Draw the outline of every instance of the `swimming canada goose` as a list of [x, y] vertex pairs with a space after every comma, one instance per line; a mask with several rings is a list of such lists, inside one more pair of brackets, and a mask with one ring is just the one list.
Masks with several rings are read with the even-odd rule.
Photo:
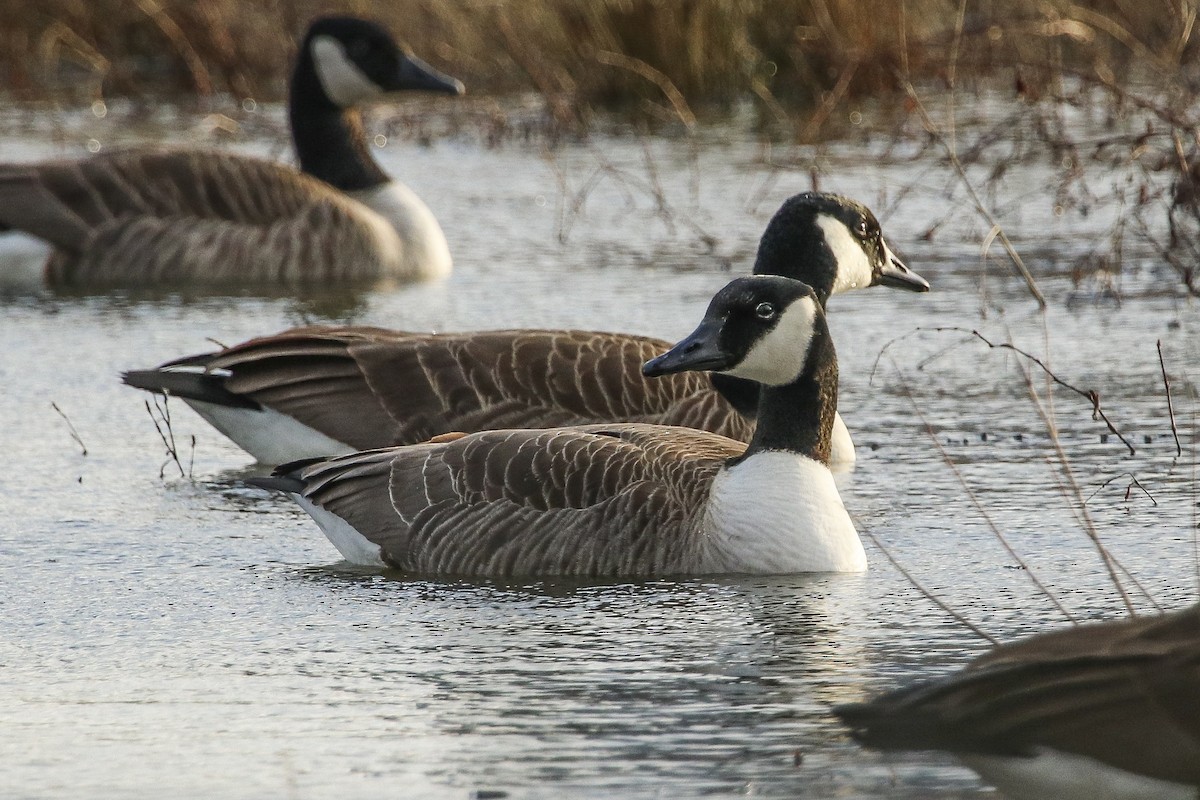
[[[123, 375], [127, 385], [180, 397], [207, 421], [263, 463], [276, 464], [293, 460], [424, 441], [438, 434], [514, 427], [535, 428], [610, 422], [639, 422], [694, 427], [748, 442], [753, 434], [758, 387], [725, 375], [711, 376], [690, 372], [652, 381], [642, 378], [641, 363], [670, 345], [658, 339], [624, 334], [560, 330], [519, 330], [431, 335], [361, 327], [307, 327], [249, 341], [219, 352], [202, 354]], [[810, 283], [822, 307], [831, 293], [881, 284], [917, 291], [928, 291], [928, 284], [891, 254], [869, 209], [836, 195], [805, 193], [789, 199], [769, 223], [758, 251], [755, 273], [785, 275]], [[854, 448], [839, 416], [835, 420], [832, 463], [843, 467], [853, 462]]]
[[1012, 800], [1052, 798], [1065, 800], [1195, 800], [1200, 796], [1200, 608], [1199, 604], [1175, 613], [1080, 626], [1031, 637], [996, 648], [951, 676], [889, 693], [868, 703], [841, 706], [834, 709], [863, 745], [888, 750], [942, 750], [951, 752]]
[[40, 238], [54, 247], [46, 267], [47, 281], [59, 286], [290, 285], [408, 280], [444, 276], [452, 264], [444, 234], [427, 206], [409, 188], [388, 178], [370, 154], [356, 106], [391, 91], [413, 90], [461, 94], [462, 84], [401, 51], [387, 31], [373, 23], [350, 17], [327, 17], [314, 20], [301, 45], [290, 84], [289, 115], [301, 172], [279, 163], [219, 152], [123, 150], [80, 161], [0, 165], [0, 230], [20, 230]]
[[687, 428], [628, 423], [547, 429], [496, 430], [442, 437], [441, 441], [283, 465], [272, 478], [250, 479], [252, 484], [288, 492], [315, 520], [346, 560], [363, 565], [395, 568], [411, 574], [484, 577], [550, 575], [593, 577], [865, 570], [864, 550], [827, 467], [837, 391], [837, 361], [818, 298], [805, 284], [775, 275], [737, 278], [716, 295], [698, 329], [670, 350], [643, 365], [650, 377], [710, 369], [761, 384], [757, 430], [748, 446], [719, 435]]

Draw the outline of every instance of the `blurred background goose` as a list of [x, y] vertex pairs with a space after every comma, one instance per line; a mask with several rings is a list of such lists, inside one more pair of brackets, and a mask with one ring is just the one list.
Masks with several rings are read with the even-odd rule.
[[446, 441], [378, 450], [280, 467], [272, 478], [254, 479], [250, 483], [290, 493], [315, 520], [346, 560], [362, 565], [395, 568], [411, 574], [484, 577], [550, 575], [593, 577], [865, 570], [863, 548], [827, 468], [837, 391], [837, 359], [818, 298], [804, 283], [777, 276], [753, 276], [734, 280], [716, 295], [699, 327], [671, 350], [645, 364], [645, 374], [652, 377], [693, 370], [714, 370], [762, 385], [757, 428], [749, 446], [718, 435], [686, 428], [638, 424], [597, 425], [543, 430], [500, 430], [445, 437]]
[[270, 285], [337, 284], [433, 278], [448, 274], [452, 259], [443, 233], [429, 208], [408, 188], [388, 177], [370, 154], [356, 106], [390, 92], [412, 90], [461, 94], [462, 84], [401, 51], [388, 32], [374, 23], [351, 17], [326, 17], [313, 21], [300, 47], [290, 85], [289, 116], [301, 172], [282, 164], [221, 152], [125, 150], [76, 162], [0, 165], [0, 230], [22, 231], [45, 240], [53, 249], [45, 270], [48, 282], [59, 286]]
[[[449, 431], [471, 432], [499, 428], [537, 428], [608, 422], [641, 422], [692, 427], [749, 442], [758, 405], [758, 386], [730, 376], [689, 372], [647, 382], [640, 372], [641, 364], [670, 345], [658, 339], [624, 334], [561, 330], [519, 330], [431, 335], [362, 327], [307, 327], [260, 338], [224, 350], [172, 361], [155, 369], [126, 372], [127, 385], [181, 397], [207, 421], [263, 463], [276, 464], [302, 458], [337, 455], [370, 448], [417, 443]], [[762, 237], [754, 272], [789, 276], [809, 284], [823, 307], [830, 294], [877, 285], [927, 292], [929, 284], [906, 267], [887, 247], [875, 217], [862, 205], [838, 195], [807, 193], [790, 198], [774, 216]], [[844, 424], [836, 416], [831, 463], [842, 469], [854, 461], [854, 448]]]
[[1199, 605], [1170, 614], [1086, 625], [1035, 636], [996, 648], [949, 677], [891, 692], [868, 703], [840, 706], [834, 710], [864, 745], [885, 750], [942, 750], [951, 752], [1012, 800], [1194, 800], [1200, 796], [1200, 609]]

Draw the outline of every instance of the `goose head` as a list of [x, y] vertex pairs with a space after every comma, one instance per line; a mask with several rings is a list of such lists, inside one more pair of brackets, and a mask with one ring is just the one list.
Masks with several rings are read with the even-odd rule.
[[815, 339], [828, 336], [819, 300], [813, 289], [800, 281], [774, 275], [755, 275], [734, 280], [716, 294], [697, 329], [666, 353], [643, 364], [643, 375], [654, 377], [685, 371], [711, 371], [752, 381], [767, 386], [785, 386], [793, 383], [810, 368], [810, 354]]
[[315, 88], [332, 107], [347, 109], [392, 92], [405, 91], [424, 91], [462, 95], [464, 88], [461, 82], [442, 73], [400, 48], [388, 31], [376, 23], [354, 17], [330, 16], [316, 19], [310, 26], [302, 44], [296, 70], [296, 81], [309, 72], [316, 76]]
[[806, 192], [789, 198], [770, 221], [762, 237], [753, 272], [760, 275], [783, 275], [811, 285], [822, 307], [831, 294], [879, 285], [919, 292], [929, 291], [929, 283], [906, 266], [891, 250], [883, 238], [879, 223], [870, 210], [860, 203], [840, 195], [818, 192]]

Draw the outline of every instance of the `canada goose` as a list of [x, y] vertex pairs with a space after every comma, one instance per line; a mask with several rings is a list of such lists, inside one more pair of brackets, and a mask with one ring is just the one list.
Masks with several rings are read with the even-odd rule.
[[837, 361], [818, 298], [806, 284], [776, 275], [735, 279], [715, 296], [699, 328], [669, 351], [642, 367], [649, 377], [693, 370], [713, 370], [761, 384], [758, 424], [750, 445], [690, 428], [627, 423], [548, 429], [497, 430], [447, 437], [440, 441], [284, 465], [271, 478], [251, 479], [252, 484], [288, 492], [316, 521], [345, 559], [358, 564], [439, 576], [635, 576], [865, 570], [863, 547], [827, 468], [837, 389]]
[[[153, 369], [125, 373], [124, 381], [133, 387], [179, 396], [211, 424], [263, 463], [276, 464], [301, 458], [336, 455], [371, 448], [421, 442], [441, 433], [518, 427], [533, 428], [609, 422], [642, 422], [693, 427], [749, 442], [757, 405], [757, 387], [729, 376], [686, 373], [652, 381], [642, 378], [640, 364], [670, 345], [658, 339], [622, 334], [575, 331], [522, 330], [432, 335], [360, 327], [346, 328], [308, 327], [252, 340], [222, 351], [180, 359]], [[785, 275], [810, 283], [822, 307], [831, 293], [881, 284], [917, 291], [928, 291], [928, 283], [905, 267], [889, 250], [869, 209], [836, 195], [806, 193], [790, 198], [774, 216], [763, 235], [754, 272]], [[832, 463], [840, 467], [854, 462], [854, 448], [839, 416], [835, 420]]]
[[356, 105], [387, 93], [406, 89], [461, 94], [462, 84], [401, 51], [387, 31], [373, 23], [350, 17], [325, 17], [313, 21], [300, 47], [290, 85], [289, 115], [301, 171], [273, 162], [219, 152], [124, 150], [80, 161], [0, 165], [0, 230], [19, 230], [41, 238], [54, 247], [45, 269], [48, 282], [62, 286], [290, 285], [422, 279], [447, 275], [452, 264], [445, 236], [428, 207], [409, 188], [389, 179], [370, 154]]
[[1032, 637], [995, 648], [950, 677], [891, 692], [868, 703], [841, 706], [834, 709], [861, 743], [874, 748], [904, 750], [943, 750], [953, 753], [1011, 800], [1054, 798], [1058, 800], [1196, 800], [1200, 795], [1200, 609], [1200, 604], [1176, 613], [1079, 626]]

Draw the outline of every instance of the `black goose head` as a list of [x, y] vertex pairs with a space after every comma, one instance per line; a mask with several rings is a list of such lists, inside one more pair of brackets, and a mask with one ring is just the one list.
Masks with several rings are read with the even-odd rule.
[[310, 26], [301, 46], [294, 77], [293, 105], [303, 96], [315, 103], [319, 99], [338, 109], [346, 109], [387, 93], [401, 91], [426, 91], [461, 95], [464, 90], [461, 82], [442, 73], [402, 50], [387, 30], [375, 23], [354, 17], [330, 16], [316, 19]]
[[696, 330], [666, 353], [643, 365], [643, 375], [654, 377], [685, 371], [709, 370], [771, 386], [782, 386], [795, 382], [808, 368], [809, 354], [814, 337], [826, 335], [823, 311], [812, 288], [802, 282], [779, 276], [758, 275], [736, 279], [719, 291], [710, 303], [704, 318]]
[[883, 239], [879, 223], [870, 210], [860, 203], [840, 195], [817, 192], [806, 192], [789, 198], [773, 217], [762, 237], [754, 268], [754, 274], [782, 275], [810, 284], [823, 307], [831, 294], [854, 289], [880, 285], [920, 292], [929, 291], [929, 283], [912, 271], [892, 252]]

